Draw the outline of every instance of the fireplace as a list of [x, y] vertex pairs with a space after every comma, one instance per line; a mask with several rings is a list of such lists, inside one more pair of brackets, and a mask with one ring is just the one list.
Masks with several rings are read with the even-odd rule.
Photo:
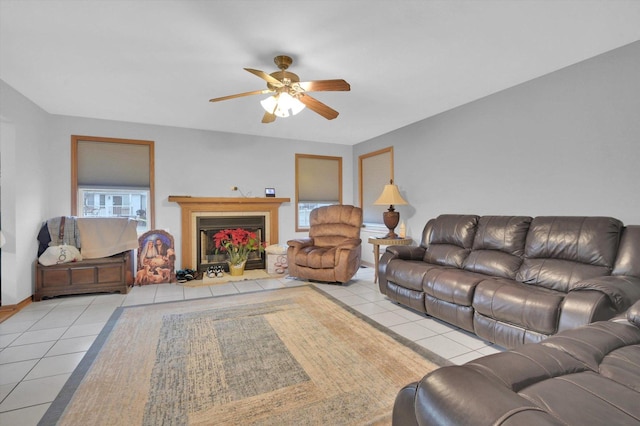
[[[169, 196], [169, 201], [179, 203], [181, 210], [181, 267], [201, 270], [211, 264], [222, 263], [221, 259], [209, 259], [207, 251], [211, 252], [211, 248], [208, 244], [212, 237], [205, 236], [206, 246], [202, 242], [201, 231], [198, 227], [198, 223], [204, 219], [224, 220], [223, 225], [213, 225], [212, 230], [219, 226], [223, 229], [234, 227], [238, 222], [228, 222], [228, 220], [245, 220], [249, 217], [261, 217], [264, 221], [261, 227], [262, 239], [268, 244], [278, 244], [279, 228], [279, 221], [278, 216], [280, 204], [291, 202], [289, 198], [266, 197], [262, 198], [226, 197], [209, 197]], [[263, 259], [260, 267], [265, 268], [265, 263]], [[251, 266], [257, 268], [260, 266]]]
[[[265, 216], [200, 216], [196, 218], [197, 238], [196, 244], [198, 261], [196, 267], [198, 271], [202, 272], [206, 271], [209, 266], [222, 266], [227, 268], [226, 257], [225, 252], [217, 253], [213, 237], [219, 230], [241, 228], [256, 233], [260, 242], [265, 242]], [[245, 269], [265, 269], [265, 252], [251, 252], [246, 264]]]

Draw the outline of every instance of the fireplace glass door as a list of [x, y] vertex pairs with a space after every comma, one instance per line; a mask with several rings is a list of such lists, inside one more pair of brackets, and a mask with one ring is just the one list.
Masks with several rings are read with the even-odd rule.
[[[228, 272], [227, 256], [224, 252], [216, 250], [215, 243], [213, 237], [217, 232], [227, 229], [234, 229], [241, 228], [251, 232], [255, 232], [258, 238], [261, 243], [265, 241], [265, 216], [217, 216], [215, 217], [198, 217], [196, 222], [198, 239], [197, 244], [197, 257], [198, 261], [197, 270], [201, 272], [205, 272], [209, 266], [222, 266]], [[265, 269], [266, 262], [264, 252], [255, 251], [250, 254], [245, 269]]]

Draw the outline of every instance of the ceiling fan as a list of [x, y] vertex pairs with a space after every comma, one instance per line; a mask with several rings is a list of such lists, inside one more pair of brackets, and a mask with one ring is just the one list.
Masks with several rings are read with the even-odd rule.
[[302, 82], [296, 74], [286, 71], [293, 61], [291, 57], [283, 55], [274, 57], [274, 62], [280, 70], [269, 74], [259, 70], [248, 68], [243, 69], [265, 80], [267, 84], [267, 89], [259, 90], [210, 99], [211, 103], [241, 97], [259, 94], [274, 94], [261, 102], [265, 112], [261, 123], [269, 123], [275, 121], [276, 117], [286, 117], [296, 114], [306, 107], [329, 120], [336, 118], [339, 113], [325, 104], [310, 96], [308, 92], [327, 91], [350, 91], [350, 85], [345, 80], [339, 79]]

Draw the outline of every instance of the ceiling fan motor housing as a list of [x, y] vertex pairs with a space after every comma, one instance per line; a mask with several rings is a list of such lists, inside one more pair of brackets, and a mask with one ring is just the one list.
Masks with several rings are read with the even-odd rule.
[[292, 63], [293, 61], [291, 57], [284, 55], [279, 55], [274, 58], [274, 62], [279, 69], [284, 70], [288, 68]]
[[[291, 86], [292, 83], [296, 83], [300, 81], [299, 76], [294, 73], [284, 71], [291, 65], [293, 61], [291, 57], [284, 55], [279, 55], [274, 58], [274, 62], [280, 70], [269, 74], [284, 84], [287, 89]], [[267, 87], [271, 90], [278, 90], [278, 87], [273, 86], [271, 83], [267, 82]], [[285, 78], [289, 80], [285, 82]]]

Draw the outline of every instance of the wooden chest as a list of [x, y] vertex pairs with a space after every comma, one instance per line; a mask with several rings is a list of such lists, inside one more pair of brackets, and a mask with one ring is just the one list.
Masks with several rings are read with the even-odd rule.
[[126, 295], [134, 282], [133, 251], [128, 251], [111, 257], [84, 260], [80, 262], [65, 263], [56, 265], [44, 266], [36, 261], [36, 285], [34, 297], [34, 301], [40, 301], [44, 297], [50, 297], [64, 295], [109, 292], [119, 292]]

